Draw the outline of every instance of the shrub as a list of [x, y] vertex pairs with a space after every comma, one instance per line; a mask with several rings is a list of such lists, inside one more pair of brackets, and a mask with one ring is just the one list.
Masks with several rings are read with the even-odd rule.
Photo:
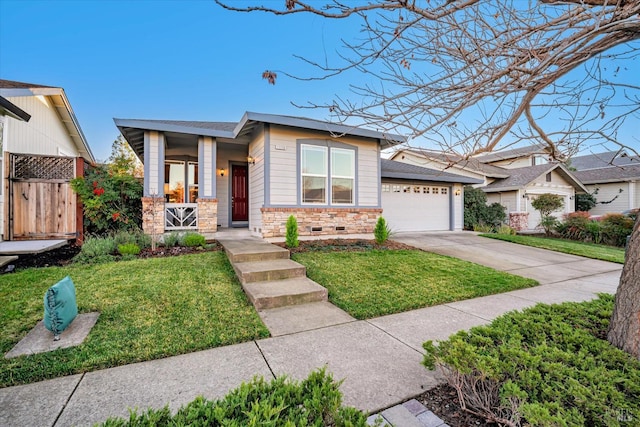
[[587, 193], [580, 193], [575, 195], [575, 210], [578, 211], [587, 212], [591, 210], [591, 209], [597, 205], [597, 201], [594, 195]]
[[437, 366], [442, 368], [449, 383], [458, 390], [462, 405], [483, 415], [488, 419], [510, 425], [559, 425], [566, 426], [599, 425], [624, 426], [617, 417], [622, 413], [634, 420], [640, 419], [640, 361], [611, 345], [604, 339], [613, 307], [613, 296], [606, 295], [597, 300], [581, 303], [567, 303], [560, 305], [540, 305], [522, 312], [514, 312], [500, 317], [487, 326], [482, 326], [459, 332], [436, 346], [430, 341], [423, 344], [426, 351], [424, 363], [430, 370]]
[[481, 224], [476, 224], [474, 225], [473, 226], [473, 231], [483, 233], [491, 233], [494, 231], [492, 226], [491, 225]]
[[188, 247], [204, 247], [206, 241], [205, 237], [198, 233], [194, 232], [186, 232], [180, 239], [180, 245]]
[[173, 416], [168, 406], [161, 409], [151, 409], [139, 414], [134, 410], [127, 419], [111, 418], [101, 425], [107, 427], [136, 426], [181, 426], [185, 425], [274, 426], [346, 426], [363, 427], [367, 426], [366, 415], [354, 408], [342, 406], [342, 395], [339, 389], [340, 383], [334, 381], [331, 374], [327, 374], [324, 368], [311, 373], [308, 378], [300, 382], [293, 381], [281, 376], [268, 382], [262, 378], [255, 378], [248, 383], [244, 383], [221, 399], [213, 401], [200, 397], [182, 407]]
[[603, 241], [608, 244], [616, 246], [623, 247], [626, 245], [626, 238], [632, 233], [634, 222], [630, 217], [620, 214], [609, 213], [603, 216], [601, 220]]
[[180, 237], [179, 233], [175, 232], [170, 233], [163, 236], [163, 243], [165, 247], [174, 247], [178, 245], [180, 241]]
[[469, 230], [473, 229], [475, 230], [474, 226], [479, 225], [488, 225], [492, 227], [499, 227], [506, 219], [505, 208], [497, 202], [487, 206], [487, 201], [486, 194], [480, 189], [467, 186], [464, 190], [464, 228]]
[[115, 173], [104, 166], [95, 166], [88, 170], [85, 177], [74, 178], [71, 182], [71, 186], [78, 195], [83, 204], [85, 222], [88, 233], [95, 233], [103, 235], [111, 231], [141, 228], [142, 214], [141, 198], [143, 191], [142, 185], [134, 176], [127, 174]]
[[285, 242], [286, 246], [290, 248], [294, 248], [299, 246], [298, 233], [298, 226], [296, 218], [292, 215], [290, 215], [286, 223], [286, 231]]
[[136, 243], [127, 243], [119, 245], [118, 246], [118, 251], [121, 255], [125, 256], [126, 255], [137, 255], [140, 253], [141, 249]]
[[551, 218], [551, 213], [560, 210], [564, 205], [564, 200], [562, 196], [555, 194], [545, 193], [538, 196], [532, 200], [531, 205], [532, 207], [540, 212], [541, 218], [540, 225], [545, 229], [545, 234], [550, 235], [552, 230], [554, 229], [557, 224], [557, 220]]
[[391, 231], [387, 224], [385, 219], [381, 215], [377, 221], [376, 225], [374, 229], [374, 235], [376, 243], [381, 244], [387, 241], [391, 234]]
[[88, 237], [82, 245], [80, 253], [74, 257], [74, 262], [83, 263], [99, 263], [113, 261], [114, 259], [113, 254], [117, 249], [114, 239], [111, 237]]
[[503, 225], [505, 224], [499, 226], [497, 230], [496, 228], [496, 233], [500, 235], [516, 235], [516, 230], [507, 225]]

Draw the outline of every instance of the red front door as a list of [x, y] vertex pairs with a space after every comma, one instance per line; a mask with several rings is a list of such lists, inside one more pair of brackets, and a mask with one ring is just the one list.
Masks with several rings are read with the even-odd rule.
[[247, 177], [248, 167], [247, 165], [231, 165], [232, 173], [232, 191], [231, 195], [232, 211], [232, 222], [239, 221], [248, 221], [248, 181]]

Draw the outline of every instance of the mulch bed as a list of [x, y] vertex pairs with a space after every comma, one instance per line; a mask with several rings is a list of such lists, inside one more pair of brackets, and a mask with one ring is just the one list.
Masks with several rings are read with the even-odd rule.
[[359, 239], [327, 239], [325, 240], [303, 240], [299, 241], [299, 246], [295, 248], [287, 248], [284, 242], [274, 243], [275, 245], [289, 249], [291, 253], [318, 252], [347, 251], [354, 252], [366, 251], [374, 249], [377, 250], [415, 250], [415, 247], [390, 240], [380, 245], [373, 240]]
[[461, 409], [455, 389], [447, 384], [443, 384], [429, 390], [415, 398], [440, 418], [451, 427], [467, 427], [471, 426], [482, 427], [497, 427], [497, 424], [488, 422], [485, 420]]

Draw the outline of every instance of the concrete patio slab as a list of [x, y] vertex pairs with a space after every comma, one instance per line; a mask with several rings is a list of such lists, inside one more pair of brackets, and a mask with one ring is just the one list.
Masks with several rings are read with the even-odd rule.
[[4, 356], [8, 359], [21, 356], [53, 351], [60, 348], [66, 348], [76, 346], [82, 344], [95, 324], [100, 314], [95, 312], [93, 313], [84, 313], [77, 316], [65, 331], [61, 333], [59, 341], [53, 341], [54, 336], [53, 333], [46, 329], [43, 321], [39, 321], [33, 329]]
[[428, 371], [421, 365], [422, 355], [376, 327], [363, 321], [359, 321], [332, 327], [262, 340], [257, 342], [275, 375], [287, 374], [296, 379], [304, 379], [315, 369], [325, 366], [332, 372], [336, 380], [345, 379], [341, 387], [346, 405], [354, 406], [365, 411], [374, 411], [385, 408], [419, 394], [425, 390], [438, 384], [442, 380], [437, 372]]
[[327, 302], [317, 302], [258, 311], [258, 313], [273, 337], [279, 336], [336, 325], [356, 321], [350, 315], [332, 304]]
[[68, 240], [27, 240], [23, 241], [0, 241], [0, 255], [13, 255], [28, 254], [41, 253], [62, 247], [68, 244]]
[[11, 426], [52, 427], [83, 375], [79, 374], [30, 384], [0, 389], [0, 426]]
[[440, 305], [376, 318], [367, 321], [420, 352], [424, 352], [422, 345], [426, 340], [445, 340], [452, 334], [460, 330], [467, 330], [472, 327], [489, 323], [487, 320], [464, 312], [454, 308]]
[[[514, 310], [521, 310], [528, 307], [534, 306], [536, 302], [510, 295], [504, 294], [498, 294], [489, 296], [467, 300], [444, 304], [444, 305], [481, 318], [490, 321], [501, 315]], [[539, 287], [535, 287], [531, 289], [536, 289]]]
[[269, 369], [255, 343], [251, 342], [152, 361], [128, 365], [86, 374], [64, 410], [55, 426], [81, 426], [92, 425], [113, 416], [128, 416], [128, 408], [138, 407], [143, 410], [149, 407], [160, 408], [168, 404], [171, 410], [175, 412], [181, 406], [191, 401], [200, 394], [210, 399], [222, 398], [230, 390], [251, 379], [256, 375], [273, 378]]
[[565, 302], [577, 302], [588, 301], [597, 298], [596, 294], [587, 290], [581, 290], [575, 287], [566, 287], [564, 283], [560, 284], [541, 285], [534, 288], [523, 289], [509, 292], [502, 295], [510, 295], [529, 300], [538, 303], [553, 304]]

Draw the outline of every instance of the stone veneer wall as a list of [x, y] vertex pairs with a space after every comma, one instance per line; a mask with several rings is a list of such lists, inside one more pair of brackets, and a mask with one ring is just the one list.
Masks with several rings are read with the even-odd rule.
[[528, 230], [528, 222], [529, 212], [509, 212], [509, 226], [517, 231]]
[[[380, 208], [261, 208], [262, 216], [262, 234], [263, 238], [278, 237], [284, 237], [286, 233], [286, 222], [290, 215], [296, 217], [300, 236], [364, 234], [373, 233], [377, 219], [382, 212]], [[317, 227], [321, 227], [322, 231], [311, 231]], [[336, 230], [336, 227], [344, 227], [344, 230]]]
[[217, 230], [217, 213], [218, 199], [199, 199], [196, 200], [198, 207], [198, 231], [203, 234], [215, 233]]
[[157, 240], [164, 232], [165, 214], [165, 203], [164, 198], [142, 197], [142, 225], [144, 233], [152, 236], [155, 234]]

